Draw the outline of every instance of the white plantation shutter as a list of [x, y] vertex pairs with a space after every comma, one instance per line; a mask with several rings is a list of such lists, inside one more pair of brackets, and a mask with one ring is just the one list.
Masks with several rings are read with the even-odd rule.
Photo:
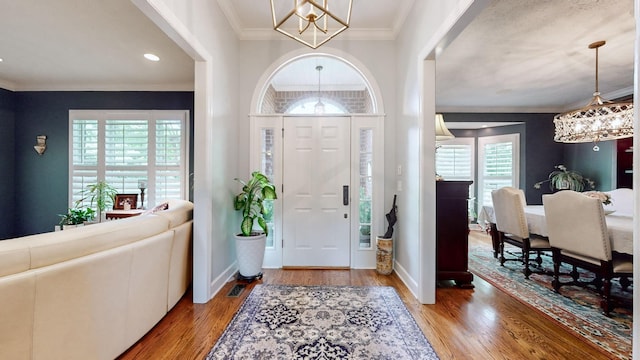
[[519, 134], [509, 134], [500, 136], [482, 137], [478, 139], [480, 173], [479, 174], [479, 191], [481, 195], [479, 201], [483, 204], [492, 204], [491, 191], [506, 186], [519, 187]]
[[[455, 138], [441, 143], [439, 147], [436, 151], [436, 173], [441, 176], [446, 180], [456, 180], [463, 181], [475, 179], [475, 138]], [[469, 208], [470, 214], [476, 214], [475, 201], [469, 201]], [[469, 188], [469, 198], [473, 199], [475, 195], [473, 183]]]
[[71, 132], [70, 191], [71, 207], [74, 201], [81, 199], [81, 192], [88, 185], [103, 179], [121, 193], [140, 194], [138, 181], [143, 180], [147, 182], [144, 205], [148, 208], [170, 198], [186, 198], [187, 134], [187, 111], [77, 111], [70, 111]]
[[475, 157], [474, 150], [474, 138], [457, 138], [444, 142], [436, 151], [436, 173], [440, 175], [446, 180], [474, 180], [474, 161]]

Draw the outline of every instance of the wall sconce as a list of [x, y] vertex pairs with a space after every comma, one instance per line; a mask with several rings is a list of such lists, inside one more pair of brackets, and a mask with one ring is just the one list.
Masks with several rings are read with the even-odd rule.
[[35, 146], [34, 147], [35, 151], [40, 155], [42, 155], [46, 150], [46, 142], [47, 136], [45, 135], [39, 135], [35, 138], [37, 138], [37, 142]]

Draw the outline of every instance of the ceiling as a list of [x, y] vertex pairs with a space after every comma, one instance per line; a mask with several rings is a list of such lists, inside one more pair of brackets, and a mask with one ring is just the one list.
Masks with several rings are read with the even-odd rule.
[[[515, 111], [558, 112], [586, 104], [594, 91], [595, 53], [586, 46], [599, 39], [608, 43], [600, 49], [600, 91], [608, 99], [631, 94], [633, 89], [635, 23], [632, 0], [494, 0], [437, 58], [437, 111]], [[193, 61], [132, 4], [131, 0], [58, 0], [54, 2], [37, 0], [0, 0], [0, 59], [0, 87], [18, 91], [39, 90], [193, 90]], [[394, 40], [406, 19], [415, 0], [354, 0], [350, 28], [331, 41], [350, 40]], [[240, 40], [291, 40], [271, 30], [269, 0], [217, 0]], [[335, 80], [347, 77], [330, 74], [329, 67], [322, 74], [322, 83], [337, 88], [346, 84]], [[300, 66], [311, 70], [303, 75], [315, 84], [317, 80], [316, 62]], [[302, 78], [303, 69], [298, 76], [278, 80], [283, 89]], [[141, 56], [149, 51], [161, 57], [160, 62], [150, 62]]]

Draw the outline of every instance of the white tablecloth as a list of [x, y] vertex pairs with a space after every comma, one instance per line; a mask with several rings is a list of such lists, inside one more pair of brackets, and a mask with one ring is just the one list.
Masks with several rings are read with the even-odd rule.
[[[612, 250], [620, 253], [633, 254], [633, 218], [625, 215], [617, 215], [615, 212], [605, 216], [611, 242]], [[542, 205], [527, 205], [525, 208], [525, 216], [527, 220], [530, 233], [548, 237], [548, 232], [545, 219], [544, 209]], [[495, 216], [493, 206], [483, 206], [478, 218], [478, 223], [482, 225], [486, 223], [495, 223]]]

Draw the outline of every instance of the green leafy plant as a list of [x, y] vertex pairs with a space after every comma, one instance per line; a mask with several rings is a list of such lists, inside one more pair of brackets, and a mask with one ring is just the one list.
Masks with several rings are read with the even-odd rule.
[[58, 214], [61, 218], [60, 225], [74, 225], [83, 224], [84, 222], [93, 220], [95, 216], [95, 211], [90, 208], [80, 209], [82, 208], [69, 208], [66, 214]]
[[534, 188], [539, 189], [544, 182], [549, 182], [549, 186], [552, 191], [563, 190], [573, 190], [581, 193], [587, 186], [590, 189], [595, 189], [595, 182], [592, 180], [575, 171], [567, 169], [564, 165], [560, 164], [555, 166], [556, 170], [552, 171], [549, 175], [547, 180], [541, 181], [534, 184]]
[[254, 234], [253, 229], [256, 221], [264, 233], [268, 235], [268, 228], [266, 219], [271, 215], [272, 207], [268, 206], [263, 202], [266, 200], [273, 200], [277, 199], [275, 187], [266, 176], [258, 171], [254, 171], [248, 183], [235, 177], [236, 181], [240, 182], [243, 186], [241, 192], [234, 197], [234, 209], [242, 212], [243, 219], [241, 225], [241, 232], [243, 236], [250, 236]]
[[118, 192], [117, 189], [110, 185], [105, 181], [101, 180], [94, 184], [89, 184], [82, 192], [83, 197], [75, 202], [76, 207], [80, 205], [86, 200], [89, 199], [91, 209], [95, 201], [98, 214], [101, 214], [104, 210], [113, 205], [115, 196]]

